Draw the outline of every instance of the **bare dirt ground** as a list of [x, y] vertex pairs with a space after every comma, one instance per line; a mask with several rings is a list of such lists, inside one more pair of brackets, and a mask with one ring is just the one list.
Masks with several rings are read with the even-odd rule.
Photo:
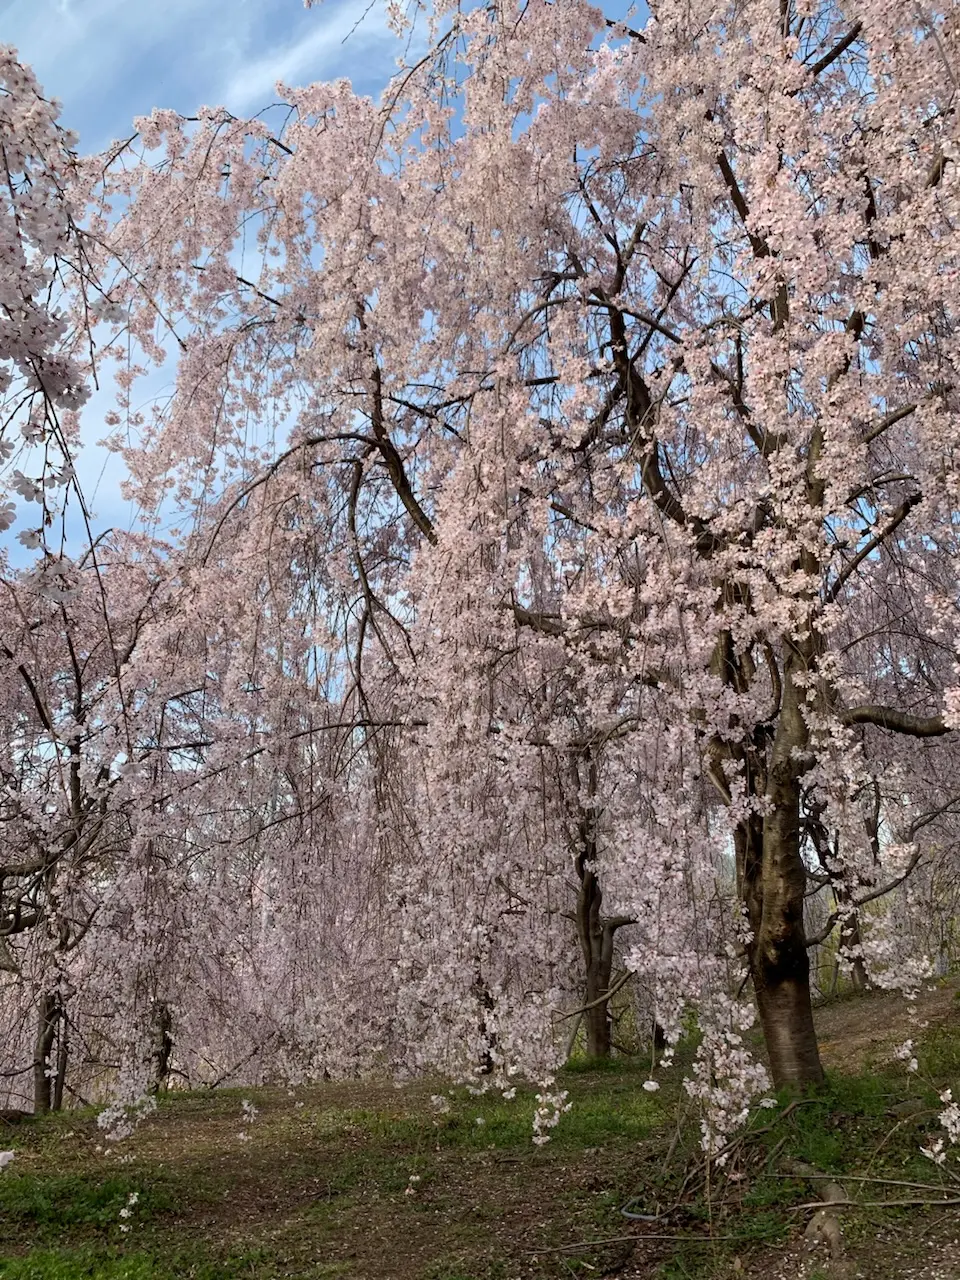
[[915, 1038], [929, 1030], [960, 1021], [960, 1008], [957, 1001], [958, 983], [947, 982], [921, 994], [916, 1001], [907, 1001], [900, 993], [869, 992], [861, 996], [851, 997], [826, 1005], [815, 1011], [822, 1060], [826, 1069], [853, 1073], [871, 1069], [894, 1061], [894, 1049], [908, 1038]]
[[[171, 1095], [131, 1139], [115, 1147], [105, 1144], [91, 1113], [71, 1113], [0, 1134], [0, 1147], [16, 1146], [16, 1159], [0, 1176], [0, 1277], [4, 1280], [354, 1280], [562, 1280], [617, 1276], [621, 1280], [960, 1280], [960, 1204], [868, 1206], [863, 1202], [944, 1198], [951, 1185], [919, 1151], [937, 1130], [938, 1091], [949, 1085], [960, 1097], [960, 1003], [954, 982], [924, 992], [914, 1005], [882, 992], [843, 1000], [817, 1010], [828, 1091], [761, 1114], [719, 1180], [705, 1181], [695, 1119], [679, 1086], [679, 1071], [664, 1072], [658, 1094], [641, 1090], [647, 1067], [628, 1061], [605, 1071], [568, 1072], [563, 1081], [574, 1104], [547, 1147], [531, 1145], [532, 1095], [517, 1103], [447, 1091], [436, 1080], [395, 1088], [387, 1084], [328, 1084], [289, 1092], [280, 1088]], [[834, 1258], [823, 1243], [809, 1250], [803, 1237], [822, 1183], [779, 1171], [787, 1155], [833, 1178], [858, 1205], [834, 1211], [844, 1247]], [[908, 1038], [916, 1042], [922, 1071], [909, 1076], [894, 1050]], [[629, 1222], [620, 1211], [634, 1196], [659, 1219]], [[447, 1095], [451, 1109], [439, 1113], [431, 1097]], [[260, 1110], [252, 1121], [244, 1116], [245, 1097]], [[135, 1192], [138, 1200], [126, 1221], [120, 1212]]]

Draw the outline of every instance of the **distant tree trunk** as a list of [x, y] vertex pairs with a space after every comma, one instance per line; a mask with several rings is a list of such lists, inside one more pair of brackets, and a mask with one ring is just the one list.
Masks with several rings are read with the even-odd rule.
[[483, 1047], [480, 1054], [479, 1067], [480, 1075], [491, 1075], [495, 1067], [493, 1052], [496, 1047], [497, 1040], [496, 1033], [491, 1031], [488, 1022], [488, 1014], [495, 1008], [495, 1001], [484, 978], [478, 961], [475, 975], [474, 993], [477, 998], [480, 1010], [478, 1030], [480, 1042]]
[[154, 1048], [152, 1056], [153, 1062], [153, 1079], [150, 1092], [155, 1094], [167, 1088], [170, 1072], [170, 1061], [174, 1043], [172, 1034], [173, 1024], [172, 1012], [167, 1001], [157, 1001], [154, 1007]]
[[41, 995], [38, 1014], [38, 1028], [33, 1059], [34, 1077], [34, 1113], [45, 1114], [51, 1110], [53, 1098], [52, 1089], [52, 1079], [56, 1069], [52, 1060], [54, 1043], [61, 1011], [59, 998], [56, 992], [46, 992]]
[[609, 991], [613, 960], [613, 933], [603, 927], [600, 917], [602, 894], [593, 870], [582, 869], [577, 905], [577, 927], [584, 961], [585, 979], [584, 996], [587, 1057], [599, 1059], [609, 1057], [612, 1049], [612, 1027], [608, 1000], [602, 998]]
[[837, 907], [848, 905], [850, 912], [843, 920], [841, 925], [837, 966], [844, 955], [851, 957], [851, 980], [855, 992], [861, 994], [871, 987], [861, 952], [861, 938], [859, 912], [854, 908], [849, 906], [852, 896], [845, 886], [837, 886]]
[[59, 1008], [57, 1050], [52, 1103], [52, 1110], [58, 1112], [63, 1109], [63, 1099], [69, 1056], [69, 1022], [64, 1002], [61, 997], [58, 1003]]

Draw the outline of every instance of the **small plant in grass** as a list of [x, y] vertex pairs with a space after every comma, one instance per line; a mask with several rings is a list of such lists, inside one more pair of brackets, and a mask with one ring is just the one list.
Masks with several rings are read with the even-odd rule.
[[940, 1130], [920, 1147], [921, 1154], [936, 1165], [952, 1180], [960, 1184], [960, 1152], [955, 1153], [957, 1160], [949, 1160], [950, 1149], [960, 1146], [960, 1104], [954, 1100], [952, 1087], [939, 1088], [929, 1070], [930, 1066], [943, 1067], [945, 1062], [953, 1065], [955, 1057], [960, 1056], [960, 1041], [945, 1028], [939, 1028], [924, 1046], [922, 1069], [912, 1039], [907, 1039], [895, 1051], [897, 1059], [905, 1062], [908, 1073], [920, 1076], [942, 1105], [942, 1109], [935, 1108]]
[[121, 1233], [128, 1233], [131, 1229], [132, 1224], [131, 1220], [139, 1200], [139, 1192], [133, 1191], [128, 1195], [126, 1204], [119, 1210], [120, 1224], [120, 1229]]
[[[255, 1121], [259, 1114], [258, 1108], [253, 1104], [249, 1098], [243, 1098], [241, 1102], [241, 1107], [245, 1124], [251, 1124]], [[239, 1140], [245, 1142], [250, 1141], [250, 1136], [245, 1127], [238, 1132]]]
[[[952, 1147], [960, 1145], [960, 1105], [954, 1101], [951, 1089], [947, 1088], [938, 1095], [941, 1103], [945, 1104], [943, 1110], [939, 1112], [938, 1121], [947, 1136], [946, 1140]], [[921, 1153], [941, 1168], [946, 1168], [948, 1160], [944, 1137], [940, 1135], [930, 1141], [929, 1146], [921, 1146]], [[960, 1183], [960, 1175], [953, 1164], [946, 1170], [952, 1179]]]

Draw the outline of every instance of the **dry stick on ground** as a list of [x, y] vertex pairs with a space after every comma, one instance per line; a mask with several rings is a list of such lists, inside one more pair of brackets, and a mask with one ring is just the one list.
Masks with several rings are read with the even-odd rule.
[[[877, 1208], [927, 1206], [940, 1207], [960, 1206], [960, 1196], [946, 1199], [938, 1200], [913, 1198], [907, 1199], [892, 1199], [880, 1201], [835, 1200], [828, 1203], [830, 1208], [838, 1208], [872, 1209]], [[790, 1213], [809, 1209], [824, 1209], [824, 1201], [804, 1203], [790, 1207]]]
[[[804, 1105], [812, 1105], [819, 1099], [812, 1099], [797, 1099], [788, 1104], [780, 1114], [770, 1123], [759, 1128], [741, 1133], [713, 1154], [710, 1158], [715, 1161], [722, 1156], [729, 1156], [739, 1147], [773, 1130], [795, 1110]], [[699, 1168], [706, 1168], [706, 1161], [701, 1165], [695, 1166], [688, 1178], [692, 1176]]]
[[871, 1154], [868, 1164], [868, 1168], [889, 1140], [901, 1126], [916, 1122], [919, 1117], [937, 1112], [940, 1107], [931, 1107], [922, 1109], [912, 1113], [897, 1122], [884, 1136]]
[[825, 1174], [807, 1174], [769, 1173], [760, 1176], [789, 1180], [817, 1180], [836, 1181], [840, 1175], [844, 1180], [897, 1186], [934, 1192], [948, 1190], [934, 1184], [899, 1180], [847, 1173], [841, 1175]]
[[[790, 1137], [789, 1134], [783, 1136], [775, 1145], [766, 1157], [764, 1162], [768, 1169], [771, 1165], [788, 1141]], [[792, 1175], [775, 1175], [780, 1176], [788, 1177]]]
[[[620, 1212], [625, 1216], [640, 1221], [662, 1220], [668, 1217], [683, 1205], [686, 1194], [698, 1186], [697, 1178], [702, 1176], [705, 1180], [709, 1160], [715, 1160], [721, 1156], [729, 1156], [740, 1146], [769, 1132], [799, 1107], [815, 1103], [818, 1099], [797, 1099], [788, 1104], [776, 1119], [767, 1125], [738, 1135], [708, 1159], [697, 1161], [684, 1177], [675, 1201], [670, 1207], [655, 1215], [635, 1215], [628, 1211], [629, 1207], [640, 1199], [639, 1195], [632, 1198]], [[670, 1156], [673, 1152], [675, 1143], [671, 1143]]]
[[755, 1234], [686, 1235], [677, 1233], [637, 1233], [637, 1234], [593, 1240], [581, 1241], [561, 1246], [546, 1246], [541, 1248], [524, 1250], [526, 1254], [536, 1255], [554, 1253], [570, 1252], [601, 1247], [612, 1244], [627, 1243], [639, 1244], [645, 1241], [676, 1241], [699, 1244], [711, 1244], [717, 1241], [736, 1241], [751, 1240], [756, 1242], [758, 1238]]
[[682, 1108], [678, 1106], [677, 1111], [675, 1131], [673, 1135], [664, 1162], [664, 1166], [669, 1165], [682, 1137], [682, 1126], [687, 1116], [692, 1105], [692, 1099], [688, 1097], [684, 1100]]

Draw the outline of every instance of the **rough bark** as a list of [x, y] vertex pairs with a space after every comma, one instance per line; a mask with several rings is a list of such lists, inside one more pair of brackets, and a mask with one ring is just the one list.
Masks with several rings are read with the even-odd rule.
[[[842, 956], [851, 956], [851, 979], [854, 991], [860, 994], [870, 989], [870, 983], [861, 953], [861, 938], [858, 912], [854, 908], [844, 919], [841, 927], [838, 958], [838, 967]], [[849, 900], [851, 895], [847, 892], [844, 896]], [[838, 892], [838, 903], [842, 897]]]
[[45, 1114], [51, 1110], [53, 1097], [52, 1088], [52, 1077], [55, 1071], [52, 1055], [60, 1013], [60, 1003], [56, 993], [46, 992], [41, 995], [38, 1013], [38, 1029], [35, 1044], [33, 1065], [34, 1071], [34, 1113]]
[[[594, 815], [592, 811], [580, 805], [577, 838], [576, 865], [579, 887], [576, 909], [576, 923], [584, 967], [584, 1023], [586, 1030], [587, 1056], [592, 1059], [607, 1059], [612, 1053], [612, 1024], [609, 999], [603, 998], [610, 990], [614, 956], [614, 938], [617, 929], [630, 921], [624, 918], [603, 919], [601, 915], [602, 893], [595, 869], [597, 852]], [[588, 793], [591, 797], [597, 793], [597, 769], [595, 760], [589, 754], [586, 760]], [[571, 759], [572, 778], [579, 793], [580, 779], [577, 757]]]
[[604, 927], [600, 917], [602, 894], [594, 872], [583, 867], [577, 904], [577, 929], [584, 961], [585, 983], [584, 1014], [587, 1042], [587, 1056], [591, 1058], [609, 1058], [612, 1047], [612, 1030], [609, 1003], [603, 996], [610, 988], [613, 960], [613, 930]]
[[801, 687], [795, 677], [812, 668], [812, 644], [791, 647], [784, 660], [783, 702], [774, 738], [766, 790], [767, 810], [762, 820], [762, 850], [747, 900], [753, 934], [749, 958], [759, 1015], [768, 1051], [774, 1083], [819, 1083], [823, 1077], [812, 1013], [808, 954], [803, 923], [803, 910], [807, 876], [800, 850], [801, 759], [808, 747], [808, 732], [801, 704]]
[[170, 1061], [173, 1049], [173, 1019], [170, 1007], [165, 1001], [158, 1001], [154, 1007], [154, 1047], [152, 1056], [153, 1062], [153, 1081], [151, 1087], [151, 1093], [155, 1094], [167, 1088], [170, 1072]]

